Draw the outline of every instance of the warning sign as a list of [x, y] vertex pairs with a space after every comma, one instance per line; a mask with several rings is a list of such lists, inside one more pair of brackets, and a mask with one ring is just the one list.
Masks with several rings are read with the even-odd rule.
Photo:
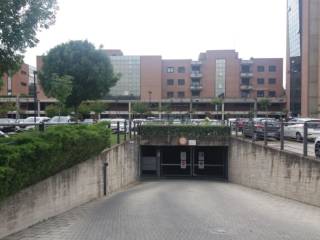
[[204, 152], [199, 152], [198, 155], [198, 168], [200, 169], [204, 169]]
[[187, 165], [187, 156], [186, 152], [180, 152], [181, 167], [181, 169], [186, 169]]

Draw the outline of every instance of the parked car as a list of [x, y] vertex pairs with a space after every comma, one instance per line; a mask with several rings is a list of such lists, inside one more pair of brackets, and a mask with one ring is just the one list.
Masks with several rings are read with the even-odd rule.
[[320, 158], [320, 137], [317, 137], [315, 140], [314, 146], [315, 156], [318, 158]]
[[5, 118], [0, 118], [0, 131], [5, 132], [3, 133], [14, 132], [20, 129], [18, 128], [20, 127], [13, 125], [5, 125], [8, 124], [13, 124], [17, 123], [15, 119]]
[[70, 116], [54, 116], [54, 117], [50, 119], [50, 120], [46, 123], [54, 125], [57, 124], [67, 124], [72, 122], [72, 121]]
[[9, 136], [5, 133], [1, 131], [0, 132], [0, 138], [8, 138]]
[[274, 119], [270, 118], [253, 118], [255, 119], [245, 121], [243, 125], [243, 133], [245, 137], [251, 137], [255, 140], [262, 139], [264, 138], [265, 126], [265, 122], [267, 122], [267, 127], [266, 129], [268, 138], [278, 138], [279, 136], [280, 127], [280, 123]]
[[242, 131], [243, 129], [244, 123], [248, 121], [250, 119], [242, 118], [237, 118], [235, 123], [235, 127], [239, 130], [237, 131]]
[[303, 140], [304, 132], [304, 124], [307, 123], [308, 132], [308, 140], [314, 140], [318, 137], [320, 137], [320, 119], [304, 118], [294, 118], [289, 121], [289, 122], [285, 124], [284, 129], [284, 137], [287, 138], [292, 138], [296, 140], [297, 141], [301, 141]]
[[[35, 117], [37, 118], [31, 117], [29, 117], [25, 119], [20, 119], [19, 122], [20, 123], [24, 124], [22, 123], [30, 124], [35, 123], [39, 124], [40, 123], [47, 122], [51, 119], [47, 117]], [[25, 130], [33, 129], [36, 127], [33, 125], [27, 125], [23, 126], [23, 125], [19, 127]]]
[[81, 123], [81, 124], [85, 124], [90, 125], [88, 124], [93, 124], [96, 122], [92, 119], [84, 119]]
[[[111, 121], [109, 122], [111, 122], [110, 126], [113, 132], [117, 132], [117, 124], [119, 121], [119, 132], [125, 132], [125, 127], [127, 130], [128, 133], [129, 125], [127, 121], [127, 120], [120, 118], [117, 119], [111, 119]], [[125, 126], [126, 123], [126, 127]]]

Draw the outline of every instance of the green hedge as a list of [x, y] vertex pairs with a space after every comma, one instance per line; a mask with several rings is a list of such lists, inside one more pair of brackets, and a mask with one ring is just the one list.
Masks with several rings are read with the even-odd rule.
[[143, 137], [164, 137], [168, 136], [179, 137], [209, 137], [225, 137], [230, 135], [230, 128], [226, 126], [215, 126], [201, 125], [197, 126], [191, 125], [141, 125], [140, 128], [140, 135]]
[[10, 138], [5, 138], [0, 140], [0, 200], [26, 187], [55, 174], [62, 170], [70, 167], [82, 161], [84, 161], [98, 154], [107, 147], [110, 147], [110, 130], [106, 128], [106, 124], [101, 123], [94, 125], [74, 125], [49, 127], [43, 132], [34, 131], [18, 134]]

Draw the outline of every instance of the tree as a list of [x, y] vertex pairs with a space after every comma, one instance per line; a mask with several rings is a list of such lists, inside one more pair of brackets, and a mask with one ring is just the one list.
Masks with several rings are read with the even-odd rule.
[[90, 101], [85, 101], [81, 103], [79, 107], [78, 112], [81, 116], [83, 118], [90, 116], [91, 112], [94, 112], [96, 120], [100, 118], [100, 114], [108, 108], [108, 107], [107, 103], [105, 103], [98, 101], [88, 102]]
[[147, 105], [145, 103], [139, 102], [135, 102], [132, 106], [132, 110], [134, 114], [138, 114], [139, 116], [143, 115], [142, 116], [146, 114], [147, 113], [149, 109]]
[[55, 15], [58, 8], [56, 0], [9, 0], [5, 1], [0, 1], [0, 67], [1, 65], [0, 76], [12, 70], [20, 67], [23, 59], [23, 52], [28, 48], [35, 47], [39, 41], [36, 36], [36, 32], [42, 29], [46, 29], [55, 22]]
[[4, 84], [3, 78], [0, 76], [0, 92]]
[[[68, 96], [70, 96], [72, 89], [72, 83], [73, 77], [66, 75], [60, 77], [56, 74], [54, 72], [50, 81], [50, 85], [49, 89], [50, 89], [48, 93], [48, 97], [52, 97], [56, 98], [59, 102], [59, 106], [61, 112], [64, 107], [65, 107], [66, 100]], [[60, 117], [60, 113], [59, 111], [59, 115]]]
[[16, 109], [15, 103], [13, 102], [3, 102], [5, 103], [1, 103], [0, 110], [0, 117], [7, 118], [8, 114], [8, 112], [13, 111], [17, 110]]
[[55, 74], [60, 77], [65, 76], [72, 76], [72, 89], [71, 93], [66, 100], [66, 106], [75, 108], [75, 113], [82, 101], [100, 99], [106, 95], [111, 87], [115, 85], [116, 81], [118, 80], [118, 76], [114, 75], [112, 66], [108, 57], [103, 51], [96, 49], [92, 44], [87, 41], [70, 41], [70, 42], [59, 45], [49, 51], [47, 55], [43, 57], [43, 67], [39, 75], [40, 82], [46, 94], [50, 93], [52, 86], [52, 75]]
[[266, 98], [261, 98], [263, 99], [260, 99], [258, 103], [262, 110], [266, 112], [266, 117], [268, 117], [268, 112], [267, 114], [269, 106], [271, 106], [271, 104], [270, 100]]
[[68, 115], [70, 114], [70, 110], [65, 107], [60, 108], [62, 107], [61, 106], [54, 104], [50, 104], [52, 105], [48, 105], [45, 109], [46, 115], [51, 118], [52, 117], [59, 115], [64, 115], [62, 116]]
[[214, 106], [215, 104], [215, 108], [216, 116], [218, 115], [218, 110], [219, 106], [220, 106], [223, 104], [223, 100], [221, 98], [215, 97], [217, 98], [213, 98], [211, 102]]

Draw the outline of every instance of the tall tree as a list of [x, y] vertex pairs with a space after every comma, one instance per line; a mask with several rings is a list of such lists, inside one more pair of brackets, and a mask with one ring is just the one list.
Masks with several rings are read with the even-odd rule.
[[269, 108], [271, 105], [271, 104], [270, 100], [266, 98], [261, 98], [263, 99], [260, 99], [258, 103], [262, 110], [266, 112], [266, 117], [268, 117], [268, 113], [267, 113]]
[[134, 114], [136, 114], [141, 117], [142, 116], [143, 116], [148, 113], [149, 109], [147, 105], [148, 104], [146, 104], [142, 102], [135, 102], [132, 106], [132, 110]]
[[0, 76], [14, 69], [21, 65], [23, 58], [23, 54], [26, 49], [29, 48], [35, 47], [39, 41], [36, 36], [36, 32], [42, 29], [46, 29], [55, 22], [55, 15], [58, 8], [56, 0], [1, 0], [0, 5]]
[[66, 105], [69, 107], [73, 107], [76, 111], [81, 102], [87, 100], [93, 100], [100, 99], [108, 93], [110, 87], [114, 86], [118, 78], [113, 72], [113, 68], [107, 55], [99, 49], [95, 49], [94, 45], [86, 41], [70, 41], [70, 42], [59, 45], [49, 51], [47, 55], [43, 57], [43, 67], [39, 75], [40, 82], [46, 94], [50, 93], [52, 86], [52, 75], [55, 74], [60, 77], [68, 75], [72, 77], [72, 91], [66, 100]]
[[[48, 91], [48, 97], [52, 97], [56, 98], [59, 102], [59, 107], [61, 112], [64, 107], [67, 99], [70, 95], [72, 91], [72, 79], [74, 78], [68, 75], [64, 75], [60, 77], [56, 74], [52, 74], [50, 82], [50, 91]], [[59, 111], [59, 115], [60, 117], [60, 113]]]

